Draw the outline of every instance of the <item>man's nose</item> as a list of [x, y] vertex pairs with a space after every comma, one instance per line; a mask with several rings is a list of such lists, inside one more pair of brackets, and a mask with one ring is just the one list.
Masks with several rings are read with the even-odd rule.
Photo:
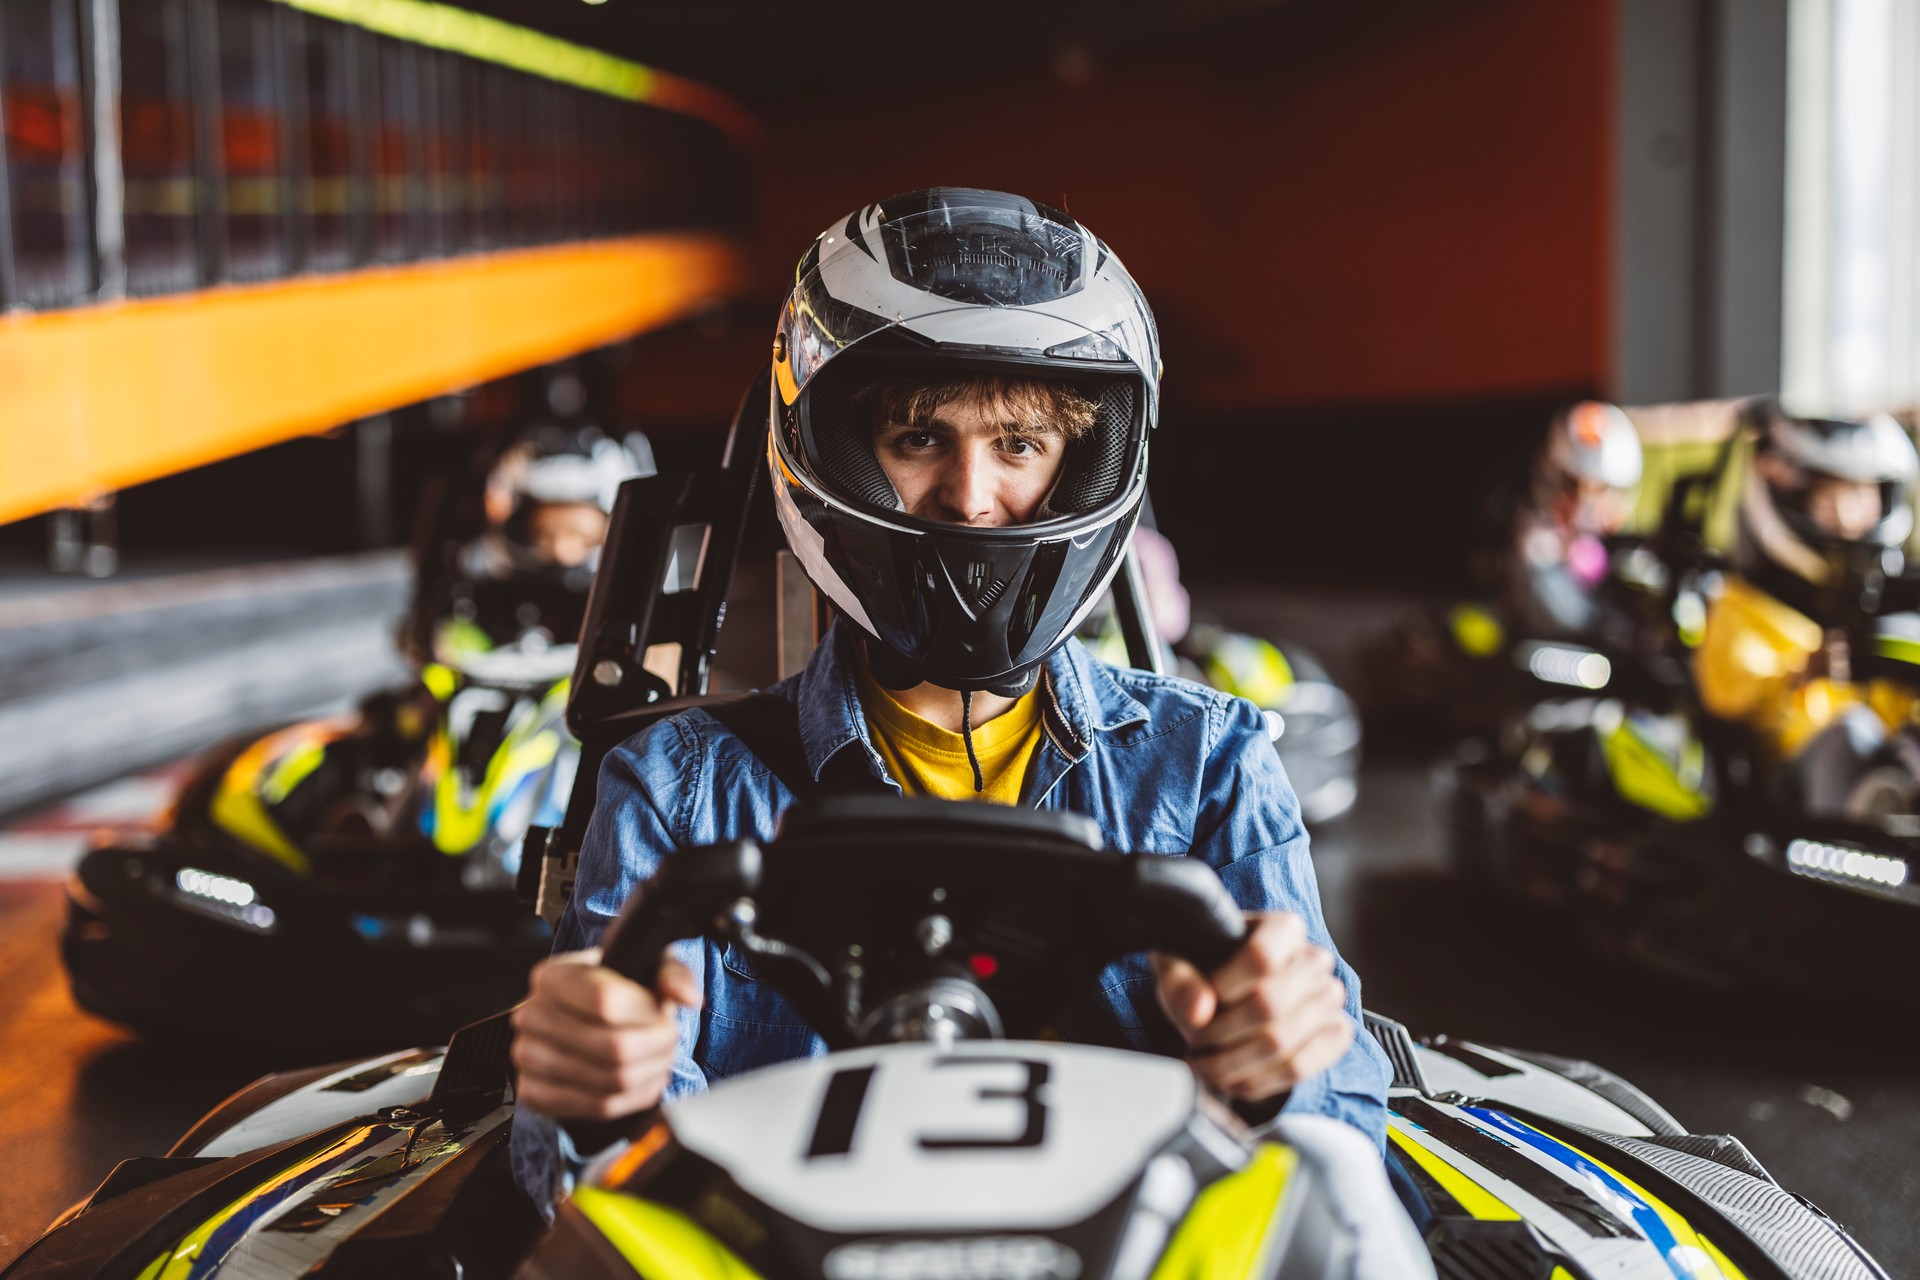
[[990, 522], [994, 511], [992, 446], [990, 442], [970, 442], [956, 452], [952, 466], [946, 478], [943, 495], [954, 519], [958, 522], [972, 524]]

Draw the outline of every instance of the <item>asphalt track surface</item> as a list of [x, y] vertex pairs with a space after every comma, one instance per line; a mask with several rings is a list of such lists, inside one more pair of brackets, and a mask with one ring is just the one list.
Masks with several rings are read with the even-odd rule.
[[[1424, 1033], [1436, 1032], [1593, 1059], [1643, 1086], [1695, 1132], [1729, 1132], [1741, 1137], [1778, 1178], [1847, 1225], [1894, 1276], [1920, 1275], [1920, 1044], [1912, 1015], [1721, 999], [1632, 974], [1573, 947], [1557, 920], [1501, 902], [1447, 870], [1427, 799], [1425, 766], [1412, 756], [1393, 758], [1376, 749], [1363, 776], [1360, 805], [1353, 819], [1316, 837], [1316, 859], [1333, 933], [1364, 979], [1368, 1004]], [[268, 1070], [305, 1064], [185, 1043], [148, 1045], [75, 1009], [55, 951], [63, 904], [58, 881], [44, 865], [21, 879], [0, 879], [0, 1264], [12, 1259], [58, 1211], [87, 1194], [122, 1157], [160, 1154], [192, 1121], [234, 1089]], [[44, 861], [48, 822], [34, 835]]]

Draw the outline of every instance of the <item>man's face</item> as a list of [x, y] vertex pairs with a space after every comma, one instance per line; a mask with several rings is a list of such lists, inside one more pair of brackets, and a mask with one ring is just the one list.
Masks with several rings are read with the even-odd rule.
[[874, 441], [875, 454], [908, 514], [925, 519], [979, 527], [1005, 527], [1035, 522], [1057, 479], [1064, 456], [1065, 438], [1059, 431], [1022, 429], [1002, 403], [959, 400], [940, 407], [924, 424], [917, 426], [888, 421], [878, 427]]
[[1633, 511], [1633, 494], [1595, 481], [1578, 481], [1566, 486], [1558, 497], [1553, 515], [1562, 528], [1574, 534], [1604, 537], [1617, 533], [1625, 526]]
[[1809, 520], [1826, 535], [1845, 541], [1857, 541], [1868, 535], [1885, 514], [1880, 486], [1871, 482], [1846, 480], [1830, 476], [1808, 475], [1777, 456], [1763, 453], [1755, 458], [1756, 471], [1776, 488], [1805, 491], [1801, 504]]
[[586, 563], [603, 542], [607, 531], [608, 517], [596, 505], [589, 503], [546, 503], [534, 507], [528, 514], [528, 539], [536, 556], [547, 563], [573, 569]]
[[1815, 524], [1830, 535], [1848, 541], [1857, 541], [1865, 537], [1883, 517], [1880, 487], [1873, 483], [1821, 477], [1809, 486], [1806, 501], [1807, 514]]

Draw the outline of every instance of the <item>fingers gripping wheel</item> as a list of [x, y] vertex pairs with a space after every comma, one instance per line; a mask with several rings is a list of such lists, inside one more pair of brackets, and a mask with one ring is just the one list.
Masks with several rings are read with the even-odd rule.
[[963, 803], [861, 796], [832, 798], [789, 814], [778, 839], [763, 846], [744, 841], [674, 854], [636, 894], [606, 944], [605, 964], [642, 983], [654, 985], [668, 945], [700, 935], [736, 947], [834, 1049], [905, 1039], [1032, 1038], [1090, 989], [1103, 967], [1130, 954], [1158, 949], [1210, 971], [1224, 963], [1244, 941], [1244, 916], [1208, 865], [1185, 857], [1107, 852], [1095, 825], [1083, 817]]
[[[693, 850], [665, 859], [656, 875], [637, 889], [603, 942], [602, 965], [660, 994], [658, 976], [673, 942], [705, 935], [726, 937], [738, 919], [751, 919], [752, 897], [761, 882], [762, 850], [753, 841], [745, 840]], [[596, 1152], [637, 1132], [650, 1115], [650, 1111], [609, 1121], [568, 1120], [565, 1126], [580, 1152]]]

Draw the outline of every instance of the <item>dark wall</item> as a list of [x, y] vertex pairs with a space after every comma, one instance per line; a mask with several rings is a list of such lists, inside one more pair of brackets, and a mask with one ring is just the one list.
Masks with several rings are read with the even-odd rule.
[[1483, 0], [1446, 4], [1377, 1], [1280, 11], [1264, 23], [1217, 28], [1198, 46], [1062, 65], [1057, 73], [869, 98], [856, 80], [768, 112], [762, 228], [766, 276], [777, 287], [812, 236], [860, 203], [941, 182], [1006, 188], [1067, 207], [1110, 243], [1146, 289], [1162, 322], [1169, 394], [1210, 409], [1483, 396], [1601, 383], [1606, 367], [1612, 3], [1607, 0]]
[[1109, 242], [1144, 286], [1161, 323], [1166, 365], [1164, 428], [1153, 453], [1155, 505], [1196, 578], [1449, 587], [1463, 580], [1469, 550], [1484, 540], [1487, 490], [1520, 469], [1555, 404], [1605, 386], [1608, 367], [1612, 0], [1476, 0], [1447, 4], [1381, 1], [1291, 8], [1152, 52], [1079, 53], [1046, 69], [868, 94], [855, 75], [787, 101], [758, 104], [768, 130], [760, 243], [763, 297], [720, 331], [680, 333], [639, 351], [626, 403], [660, 430], [725, 419], [753, 366], [766, 358], [778, 296], [802, 248], [828, 223], [873, 198], [939, 182], [1007, 188], [1067, 207]]
[[1169, 413], [1154, 444], [1151, 484], [1158, 523], [1179, 549], [1183, 576], [1192, 581], [1382, 588], [1447, 593], [1471, 589], [1471, 563], [1503, 541], [1496, 490], [1510, 490], [1523, 477], [1527, 458], [1553, 408], [1576, 395], [1570, 390], [1492, 398], [1207, 413], [1191, 417]]

